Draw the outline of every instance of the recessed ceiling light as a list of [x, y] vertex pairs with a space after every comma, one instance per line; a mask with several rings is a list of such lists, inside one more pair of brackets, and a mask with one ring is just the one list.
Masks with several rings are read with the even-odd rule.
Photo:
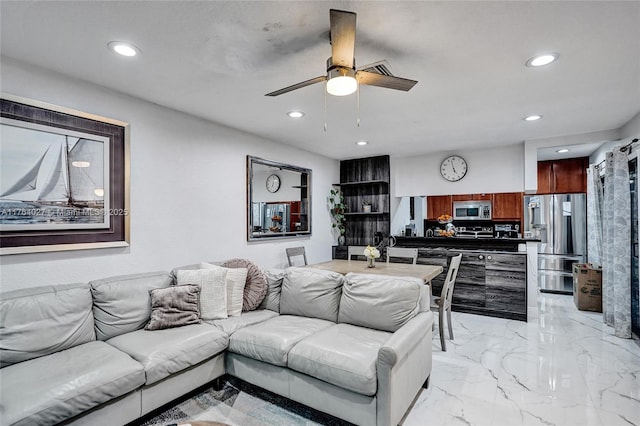
[[368, 144], [368, 142], [363, 140], [361, 141], [356, 142], [356, 145], [360, 146], [364, 146]]
[[560, 149], [555, 152], [559, 153], [564, 153], [569, 152], [569, 149]]
[[559, 55], [556, 53], [548, 53], [550, 54], [545, 54], [537, 56], [531, 58], [526, 62], [526, 66], [531, 67], [538, 67], [550, 64], [551, 63], [558, 59]]
[[304, 112], [298, 111], [289, 111], [291, 112], [287, 112], [287, 116], [288, 116], [291, 118], [300, 118], [304, 116], [305, 114]]
[[540, 115], [531, 115], [524, 118], [525, 121], [536, 121], [541, 119], [543, 117]]
[[132, 44], [127, 42], [116, 41], [112, 41], [107, 44], [108, 48], [118, 54], [123, 56], [130, 57], [136, 56], [136, 55], [141, 53], [141, 50], [136, 46]]

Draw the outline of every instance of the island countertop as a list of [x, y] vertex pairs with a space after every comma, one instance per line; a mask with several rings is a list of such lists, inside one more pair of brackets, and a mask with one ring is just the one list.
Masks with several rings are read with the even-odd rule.
[[519, 252], [518, 248], [520, 244], [525, 244], [528, 242], [540, 242], [540, 240], [534, 239], [512, 238], [483, 238], [461, 237], [417, 237], [395, 236], [396, 241], [395, 246], [401, 247], [420, 248], [434, 248], [438, 247], [447, 248], [452, 248], [464, 250], [498, 251], [513, 252]]

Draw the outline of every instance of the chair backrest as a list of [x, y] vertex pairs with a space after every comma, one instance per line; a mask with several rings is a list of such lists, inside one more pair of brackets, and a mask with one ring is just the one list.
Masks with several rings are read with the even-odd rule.
[[416, 265], [418, 254], [418, 248], [409, 248], [391, 247], [387, 247], [386, 252], [387, 255], [386, 258], [388, 264], [390, 257], [401, 258], [407, 258], [412, 259], [412, 263]]
[[292, 257], [301, 256], [303, 257], [305, 267], [308, 264], [306, 256], [305, 247], [302, 246], [300, 247], [285, 248], [288, 261], [289, 266], [294, 266], [294, 262], [292, 261]]
[[348, 249], [348, 260], [352, 260], [352, 256], [363, 256], [364, 258], [364, 251], [366, 248], [366, 246], [349, 246]]
[[443, 288], [442, 287], [441, 300], [442, 308], [449, 309], [451, 306], [455, 283], [457, 276], [462, 257], [462, 252], [460, 254], [452, 258], [449, 267], [446, 278], [445, 277]]

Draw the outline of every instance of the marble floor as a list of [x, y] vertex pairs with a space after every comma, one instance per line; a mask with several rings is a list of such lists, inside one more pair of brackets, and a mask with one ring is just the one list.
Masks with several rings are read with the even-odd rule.
[[437, 327], [433, 338], [433, 367], [430, 387], [422, 392], [403, 422], [403, 426], [456, 425], [604, 425], [640, 425], [640, 343], [636, 340], [619, 339], [614, 336], [611, 328], [603, 325], [602, 314], [577, 311], [570, 296], [546, 294], [539, 294], [539, 313], [527, 323], [453, 312], [454, 341], [447, 340], [447, 352], [441, 352]]

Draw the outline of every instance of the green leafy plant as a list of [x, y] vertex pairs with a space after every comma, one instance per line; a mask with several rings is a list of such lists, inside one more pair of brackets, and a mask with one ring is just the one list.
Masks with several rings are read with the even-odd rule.
[[330, 209], [330, 213], [333, 219], [332, 227], [338, 230], [340, 235], [344, 235], [346, 227], [345, 226], [345, 215], [344, 217], [345, 208], [344, 197], [341, 191], [335, 189], [331, 189], [329, 198], [328, 198]]

